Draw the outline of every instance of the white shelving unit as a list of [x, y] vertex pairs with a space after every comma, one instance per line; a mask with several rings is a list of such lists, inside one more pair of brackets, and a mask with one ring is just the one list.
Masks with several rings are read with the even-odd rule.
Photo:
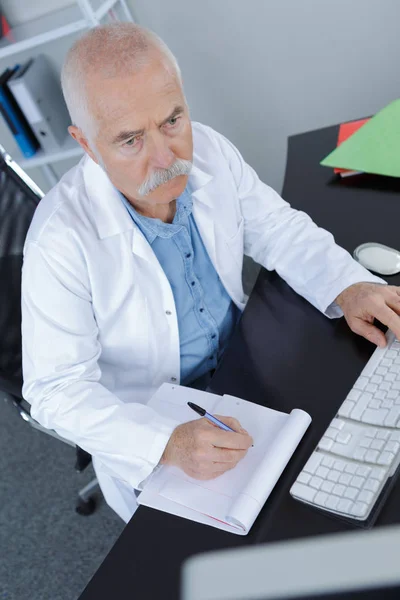
[[[117, 8], [122, 13], [123, 20], [134, 21], [125, 0], [98, 0], [96, 5], [95, 0], [75, 0], [75, 4], [52, 12], [39, 18], [11, 29], [7, 37], [0, 40], [0, 59], [10, 56], [75, 33], [89, 29], [98, 25], [108, 16], [114, 20], [118, 20], [116, 14]], [[26, 170], [31, 168], [40, 167], [51, 186], [59, 180], [50, 164], [63, 160], [82, 155], [84, 150], [66, 133], [65, 142], [59, 150], [49, 153], [40, 150], [31, 158], [17, 160], [21, 167]]]

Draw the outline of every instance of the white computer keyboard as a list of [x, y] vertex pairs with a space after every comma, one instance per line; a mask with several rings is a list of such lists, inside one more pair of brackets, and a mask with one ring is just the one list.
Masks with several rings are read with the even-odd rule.
[[391, 331], [386, 334], [388, 345], [385, 349], [377, 348], [373, 354], [309, 459], [290, 490], [293, 497], [322, 509], [341, 516], [362, 521], [367, 520], [385, 485], [395, 472], [400, 460], [400, 343]]

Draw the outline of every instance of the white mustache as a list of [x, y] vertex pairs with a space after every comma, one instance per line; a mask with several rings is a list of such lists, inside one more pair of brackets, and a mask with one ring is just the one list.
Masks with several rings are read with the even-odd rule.
[[172, 166], [167, 169], [161, 169], [154, 172], [142, 183], [138, 190], [139, 196], [144, 197], [151, 193], [157, 188], [174, 178], [181, 175], [188, 175], [192, 168], [192, 162], [184, 159], [177, 159]]

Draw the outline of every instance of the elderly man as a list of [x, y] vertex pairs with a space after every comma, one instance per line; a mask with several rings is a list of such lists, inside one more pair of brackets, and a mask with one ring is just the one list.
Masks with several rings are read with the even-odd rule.
[[228, 140], [207, 126], [191, 122], [177, 62], [163, 42], [152, 33], [136, 25], [124, 23], [92, 29], [70, 49], [62, 71], [63, 90], [72, 121], [69, 132], [87, 153], [77, 166], [70, 170], [39, 204], [26, 241], [23, 275], [23, 338], [24, 396], [32, 405], [32, 417], [90, 452], [106, 501], [126, 522], [136, 509], [136, 492], [159, 463], [178, 465], [195, 478], [213, 478], [231, 468], [244, 456], [253, 439], [234, 419], [225, 419], [237, 433], [226, 432], [201, 419], [182, 425], [162, 417], [145, 404], [162, 382], [174, 382], [189, 386], [205, 387], [231, 336], [245, 304], [241, 278], [243, 252], [270, 270], [275, 269], [291, 286], [330, 318], [344, 315], [352, 330], [380, 345], [386, 344], [383, 334], [372, 325], [375, 316], [399, 334], [400, 293], [363, 269], [304, 213], [296, 211], [264, 184]]

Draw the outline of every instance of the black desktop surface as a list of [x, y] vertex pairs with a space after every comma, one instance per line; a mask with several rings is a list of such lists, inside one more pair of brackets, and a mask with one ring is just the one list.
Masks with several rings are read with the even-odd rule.
[[[374, 349], [373, 345], [350, 331], [343, 319], [330, 320], [292, 290], [275, 272], [270, 273], [262, 269], [237, 330], [212, 380], [210, 390], [220, 394], [228, 393], [284, 412], [300, 407], [311, 414], [313, 421], [249, 533], [243, 537], [147, 508], [141, 507], [132, 519], [79, 600], [99, 600], [111, 597], [116, 600], [147, 599], [179, 599], [180, 571], [183, 561], [190, 556], [204, 551], [347, 530], [355, 527], [339, 519], [329, 516], [293, 499], [289, 494], [289, 489]], [[399, 222], [400, 218], [400, 180], [363, 175], [343, 180], [334, 177], [331, 170], [320, 166], [319, 162], [336, 144], [338, 127], [325, 129], [291, 137], [289, 141], [288, 160], [283, 196], [294, 207], [305, 211], [321, 226], [331, 230], [339, 244], [351, 252], [360, 243], [374, 241], [400, 248]], [[376, 525], [400, 522], [400, 486], [396, 485], [380, 513]], [[396, 285], [400, 285], [400, 275], [386, 279]]]

